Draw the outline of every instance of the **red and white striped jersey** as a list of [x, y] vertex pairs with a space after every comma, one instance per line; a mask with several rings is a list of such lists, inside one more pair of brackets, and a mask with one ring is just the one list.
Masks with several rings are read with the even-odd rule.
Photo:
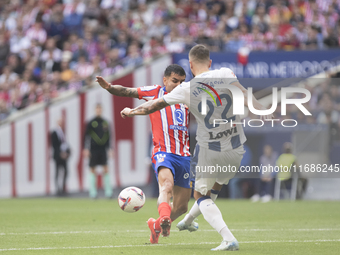
[[[189, 112], [187, 107], [183, 104], [175, 104], [167, 107], [159, 111], [153, 113], [149, 115], [152, 126], [153, 142], [154, 147], [152, 153], [153, 155], [158, 152], [164, 152], [171, 153], [182, 156], [190, 156], [189, 147]], [[148, 86], [137, 88], [139, 99], [150, 100], [161, 98], [167, 93], [164, 87], [159, 86], [161, 85], [155, 85], [151, 86]]]

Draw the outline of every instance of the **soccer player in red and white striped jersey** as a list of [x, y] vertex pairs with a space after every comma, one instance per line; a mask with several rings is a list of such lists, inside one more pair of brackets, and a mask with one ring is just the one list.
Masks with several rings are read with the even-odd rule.
[[[188, 110], [186, 106], [182, 104], [178, 104], [166, 108], [156, 112], [150, 115], [150, 120], [152, 124], [153, 141], [154, 145], [153, 152], [152, 154], [155, 155], [158, 152], [165, 152], [174, 154], [182, 156], [190, 156], [189, 149], [189, 138], [188, 134], [189, 114]], [[168, 93], [165, 87], [158, 85], [153, 85], [140, 88], [137, 88], [139, 99], [143, 99], [147, 101], [159, 98]], [[156, 162], [153, 155], [153, 163]]]
[[[189, 126], [189, 112], [187, 107], [183, 104], [177, 104], [167, 107], [150, 115], [150, 120], [152, 125], [153, 141], [152, 162], [159, 185], [158, 210], [160, 217], [156, 220], [151, 217], [148, 221], [148, 225], [151, 231], [150, 243], [158, 243], [160, 232], [164, 236], [168, 236], [170, 232], [171, 222], [187, 211], [187, 206], [191, 195], [190, 180], [190, 165], [189, 136], [188, 132]], [[101, 77], [97, 76], [97, 82], [105, 89], [113, 95], [143, 99], [147, 101], [159, 98], [170, 92], [185, 80], [186, 75], [184, 70], [180, 65], [172, 64], [166, 68], [163, 79], [164, 87], [159, 85], [148, 86], [137, 88], [130, 88], [119, 85], [111, 85]], [[173, 207], [171, 208], [170, 201], [172, 195], [173, 197]], [[196, 229], [199, 227], [197, 223]]]

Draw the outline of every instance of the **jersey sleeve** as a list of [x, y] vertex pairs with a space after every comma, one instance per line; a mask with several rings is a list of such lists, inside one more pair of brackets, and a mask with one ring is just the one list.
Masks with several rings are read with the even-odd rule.
[[183, 84], [181, 84], [179, 85], [169, 93], [163, 96], [164, 101], [169, 105], [180, 104], [180, 103], [190, 105], [185, 101], [189, 98], [186, 98], [186, 92], [184, 87]]
[[154, 85], [150, 86], [146, 86], [137, 88], [138, 96], [139, 99], [143, 99], [147, 101], [154, 99], [154, 98], [157, 94], [160, 86], [158, 85]]
[[227, 78], [229, 78], [227, 79], [231, 81], [228, 83], [231, 83], [237, 81], [238, 81], [238, 80], [235, 74], [231, 69], [227, 68], [221, 68], [220, 70], [222, 73], [222, 77]]

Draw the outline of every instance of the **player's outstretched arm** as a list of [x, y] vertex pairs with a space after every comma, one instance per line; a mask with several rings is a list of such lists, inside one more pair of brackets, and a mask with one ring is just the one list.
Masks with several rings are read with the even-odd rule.
[[159, 98], [157, 99], [148, 101], [133, 109], [129, 108], [124, 108], [121, 112], [122, 119], [123, 118], [128, 117], [132, 117], [136, 115], [147, 115], [160, 110], [170, 105], [166, 103], [163, 98]]
[[[233, 85], [239, 88], [242, 92], [244, 96], [244, 105], [248, 107], [248, 92], [240, 83], [236, 81], [237, 82], [232, 82], [231, 85]], [[267, 110], [267, 108], [260, 103], [254, 96], [253, 94], [252, 96], [252, 100], [254, 108], [258, 110]], [[273, 117], [273, 115], [271, 114], [269, 115], [261, 115], [261, 119], [272, 119]]]
[[96, 82], [98, 82], [101, 87], [105, 89], [110, 93], [117, 96], [125, 97], [129, 97], [138, 98], [138, 93], [137, 88], [129, 88], [119, 85], [112, 85], [105, 80], [105, 79], [100, 76], [96, 76]]

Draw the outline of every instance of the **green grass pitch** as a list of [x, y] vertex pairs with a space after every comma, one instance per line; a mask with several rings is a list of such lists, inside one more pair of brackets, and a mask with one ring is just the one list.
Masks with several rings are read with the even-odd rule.
[[[221, 240], [219, 234], [214, 231], [201, 215], [198, 219], [199, 228], [197, 232], [178, 231], [175, 226], [178, 220], [173, 223], [170, 237], [166, 238], [160, 237], [158, 245], [149, 245], [149, 232], [146, 222], [149, 217], [157, 217], [156, 199], [147, 199], [145, 206], [138, 212], [129, 214], [124, 212], [119, 208], [116, 200], [58, 199], [45, 198], [47, 199], [8, 199], [0, 200], [0, 254], [23, 254], [27, 255], [34, 254], [129, 254], [184, 254], [188, 255], [197, 254], [216, 254], [224, 252], [213, 252], [209, 250], [217, 246]], [[340, 202], [332, 202], [299, 201], [294, 203], [287, 201], [263, 204], [259, 203], [252, 204], [248, 201], [235, 201], [219, 199], [215, 202], [219, 207], [228, 226], [233, 232], [240, 244], [240, 250], [232, 253], [241, 254], [299, 254], [340, 254]], [[189, 206], [193, 203], [191, 199]]]

